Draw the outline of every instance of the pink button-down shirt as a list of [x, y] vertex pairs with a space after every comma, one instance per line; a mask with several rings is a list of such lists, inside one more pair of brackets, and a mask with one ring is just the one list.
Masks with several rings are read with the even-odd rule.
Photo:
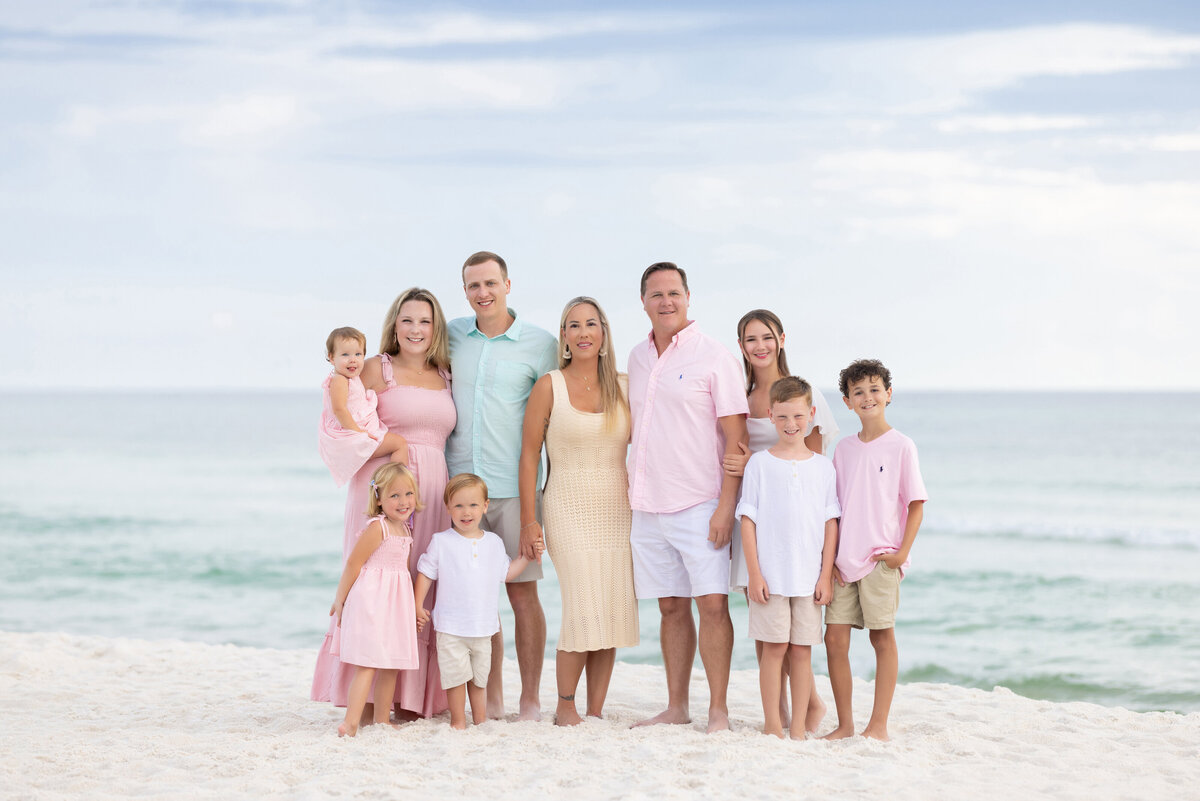
[[704, 333], [691, 321], [659, 356], [652, 335], [633, 349], [628, 360], [629, 396], [632, 414], [632, 442], [628, 459], [630, 505], [634, 510], [656, 513], [676, 512], [719, 497], [723, 478], [724, 437], [717, 418], [749, 412], [741, 367], [728, 349]]

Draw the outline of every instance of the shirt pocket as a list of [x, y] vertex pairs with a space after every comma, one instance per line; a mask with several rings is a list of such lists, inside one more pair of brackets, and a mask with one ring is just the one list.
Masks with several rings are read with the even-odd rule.
[[505, 403], [524, 404], [527, 400], [535, 379], [533, 368], [523, 362], [506, 360], [497, 360], [495, 369], [493, 385], [491, 389], [497, 399]]

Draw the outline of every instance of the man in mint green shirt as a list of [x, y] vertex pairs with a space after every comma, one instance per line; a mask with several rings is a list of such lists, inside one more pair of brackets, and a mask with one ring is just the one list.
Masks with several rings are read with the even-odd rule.
[[[504, 259], [492, 252], [478, 252], [467, 258], [462, 271], [464, 290], [475, 316], [454, 319], [448, 325], [451, 354], [452, 388], [458, 422], [447, 443], [446, 456], [450, 475], [467, 472], [480, 476], [488, 486], [490, 504], [481, 528], [503, 538], [508, 555], [514, 559], [521, 555], [521, 532], [518, 476], [524, 413], [530, 391], [537, 379], [557, 366], [557, 341], [552, 335], [520, 318], [506, 304], [511, 284]], [[506, 587], [515, 620], [515, 642], [521, 678], [520, 720], [540, 720], [539, 688], [546, 640], [545, 617], [537, 593], [536, 581], [542, 577], [541, 562], [534, 562]], [[493, 637], [491, 673], [487, 687], [489, 717], [504, 716], [502, 684], [503, 637], [499, 632]]]

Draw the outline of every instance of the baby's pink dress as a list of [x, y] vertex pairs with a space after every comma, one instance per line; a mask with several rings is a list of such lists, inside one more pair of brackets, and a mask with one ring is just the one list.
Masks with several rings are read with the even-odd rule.
[[399, 527], [400, 533], [394, 533], [397, 527], [382, 516], [375, 518], [383, 526], [383, 541], [363, 566], [344, 603], [340, 633], [331, 640], [331, 647], [343, 663], [372, 668], [407, 670], [418, 667], [418, 659], [414, 597], [408, 562], [412, 539], [406, 527]]
[[363, 432], [350, 431], [342, 427], [333, 412], [329, 389], [334, 373], [323, 381], [324, 394], [322, 414], [318, 434], [320, 455], [330, 470], [338, 487], [344, 485], [373, 455], [388, 430], [381, 422], [377, 413], [377, 399], [375, 391], [366, 389], [358, 376], [348, 379], [347, 409]]

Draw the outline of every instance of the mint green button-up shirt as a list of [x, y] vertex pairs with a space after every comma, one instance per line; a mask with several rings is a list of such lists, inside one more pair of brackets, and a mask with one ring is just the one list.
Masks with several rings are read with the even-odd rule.
[[457, 413], [457, 424], [447, 442], [446, 457], [450, 476], [467, 471], [476, 474], [486, 481], [491, 498], [518, 497], [518, 466], [521, 448], [523, 418], [528, 397], [536, 380], [557, 366], [557, 340], [546, 331], [525, 322], [510, 308], [514, 321], [507, 331], [491, 339], [479, 331], [474, 316], [454, 319], [447, 324], [451, 353], [452, 391]]

